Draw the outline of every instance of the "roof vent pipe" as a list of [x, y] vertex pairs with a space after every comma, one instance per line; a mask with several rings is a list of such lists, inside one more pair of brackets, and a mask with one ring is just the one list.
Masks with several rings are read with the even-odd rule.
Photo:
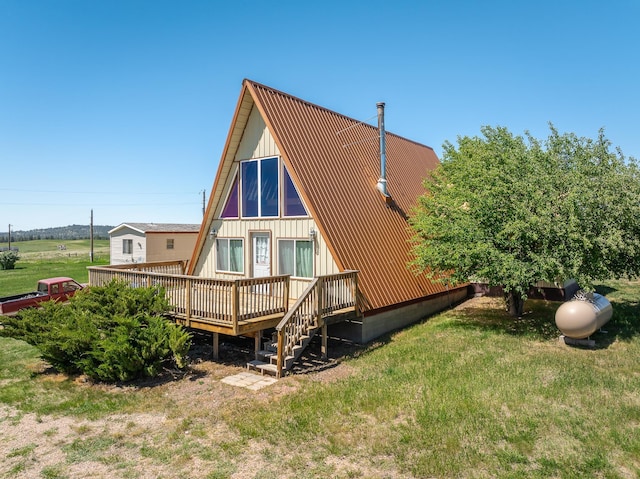
[[380, 143], [380, 177], [377, 184], [377, 187], [384, 197], [390, 197], [387, 190], [386, 171], [386, 133], [384, 123], [384, 112], [385, 102], [377, 102], [378, 124]]

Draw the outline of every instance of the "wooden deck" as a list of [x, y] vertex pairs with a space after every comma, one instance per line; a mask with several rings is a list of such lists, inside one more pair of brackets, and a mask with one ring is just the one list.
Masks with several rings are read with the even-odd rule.
[[113, 280], [125, 281], [134, 287], [150, 286], [162, 288], [171, 306], [171, 314], [176, 322], [190, 328], [213, 332], [214, 360], [218, 357], [218, 334], [234, 336], [251, 336], [255, 338], [256, 357], [261, 347], [262, 331], [274, 328], [277, 334], [277, 353], [273, 358], [274, 363], [265, 365], [265, 369], [271, 369], [278, 377], [291, 366], [316, 332], [321, 331], [323, 353], [326, 357], [327, 325], [347, 316], [358, 315], [358, 300], [357, 271], [347, 271], [343, 273], [315, 277], [299, 298], [289, 298], [289, 276], [275, 276], [263, 278], [243, 278], [235, 280], [225, 280], [184, 275], [184, 264], [180, 262], [123, 265], [103, 267], [89, 267], [89, 286], [102, 286]]
[[262, 278], [244, 278], [236, 280], [225, 280], [195, 277], [181, 274], [182, 266], [176, 262], [172, 271], [168, 263], [148, 263], [136, 265], [124, 265], [89, 268], [89, 285], [94, 286], [102, 286], [115, 279], [127, 282], [133, 286], [153, 286], [162, 287], [171, 306], [171, 314], [177, 322], [191, 328], [234, 336], [251, 335], [255, 332], [276, 326], [284, 316], [291, 304], [289, 297], [289, 276], [277, 276]]

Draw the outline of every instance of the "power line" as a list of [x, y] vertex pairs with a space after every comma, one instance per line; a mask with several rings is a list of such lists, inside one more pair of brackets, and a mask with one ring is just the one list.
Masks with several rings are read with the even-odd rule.
[[0, 187], [0, 191], [5, 191], [25, 193], [36, 193], [59, 194], [88, 194], [111, 195], [120, 195], [124, 194], [131, 195], [158, 195], [175, 196], [196, 195], [200, 195], [202, 191], [195, 192], [191, 191], [187, 192], [147, 192], [125, 191], [70, 191], [66, 189], [62, 190], [38, 190], [32, 189], [10, 188]]
[[114, 203], [97, 203], [93, 202], [89, 203], [80, 203], [76, 202], [72, 203], [38, 202], [31, 202], [27, 203], [21, 202], [2, 202], [2, 205], [11, 206], [82, 206], [80, 207], [89, 206], [114, 207], [122, 206], [120, 207], [137, 206], [182, 206], [199, 205], [200, 201], [195, 201], [191, 202], [182, 202], [178, 203], [174, 202], [168, 203], [159, 203], [155, 202], [151, 203], [132, 203], [128, 202]]

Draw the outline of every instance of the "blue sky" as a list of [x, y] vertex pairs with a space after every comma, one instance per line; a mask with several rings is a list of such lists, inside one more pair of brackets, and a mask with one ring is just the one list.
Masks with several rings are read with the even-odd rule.
[[479, 135], [481, 125], [505, 126], [518, 135], [527, 130], [540, 139], [547, 137], [549, 121], [561, 130], [593, 138], [603, 126], [607, 137], [628, 156], [640, 157], [640, 28], [640, 1], [403, 1], [236, 1], [0, 0], [0, 231], [17, 230], [88, 223], [93, 208], [95, 224], [116, 225], [123, 222], [165, 222], [200, 223], [202, 212], [202, 191], [210, 192], [243, 79], [249, 78], [362, 121], [375, 115], [375, 102], [385, 101], [387, 130], [433, 147], [440, 156], [445, 140], [454, 143], [459, 135]]

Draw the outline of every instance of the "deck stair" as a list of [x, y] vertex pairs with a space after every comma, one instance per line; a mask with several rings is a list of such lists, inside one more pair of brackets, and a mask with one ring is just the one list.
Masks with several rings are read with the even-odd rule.
[[[317, 333], [322, 332], [322, 353], [323, 359], [327, 359], [327, 325], [358, 314], [357, 309], [357, 271], [333, 275], [321, 276], [314, 279], [276, 327], [272, 337], [263, 344], [261, 349], [256, 352], [256, 359], [247, 363], [247, 368], [280, 377], [285, 372], [291, 370], [294, 364]], [[349, 275], [349, 281], [345, 281], [345, 275]]]
[[[258, 371], [262, 374], [268, 374], [277, 376], [277, 363], [278, 359], [277, 336], [277, 332], [274, 332], [273, 337], [263, 342], [263, 348], [256, 353], [256, 359], [247, 363], [248, 370], [254, 370]], [[283, 369], [288, 371], [292, 369], [293, 365], [297, 361], [320, 328], [314, 328], [307, 334], [300, 337], [298, 343], [292, 347], [292, 354], [285, 357], [284, 360]]]

